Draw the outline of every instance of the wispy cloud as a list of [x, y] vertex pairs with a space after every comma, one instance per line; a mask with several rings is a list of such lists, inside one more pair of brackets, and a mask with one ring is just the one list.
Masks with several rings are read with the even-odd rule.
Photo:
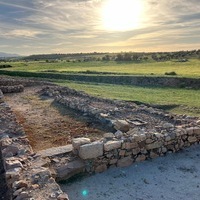
[[11, 0], [0, 0], [0, 40], [1, 44], [0, 48], [4, 48], [7, 52], [15, 53], [15, 49], [19, 53], [18, 45], [24, 45], [21, 49], [22, 54], [59, 52], [98, 51], [102, 51], [141, 50], [143, 51], [151, 49], [159, 50], [176, 50], [184, 48], [197, 48], [200, 44], [200, 0], [139, 0], [144, 2], [143, 19], [142, 17], [140, 27], [133, 30], [125, 31], [114, 31], [106, 30], [102, 25], [101, 7], [109, 0], [35, 0], [32, 1], [22, 0], [15, 1]]

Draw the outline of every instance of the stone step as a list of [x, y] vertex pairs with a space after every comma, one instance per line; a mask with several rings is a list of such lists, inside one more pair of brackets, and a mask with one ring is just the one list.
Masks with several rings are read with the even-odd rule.
[[58, 147], [55, 147], [43, 150], [37, 152], [37, 155], [41, 155], [41, 157], [50, 157], [57, 156], [68, 153], [72, 152], [72, 148], [73, 149], [71, 144], [69, 145], [62, 146]]

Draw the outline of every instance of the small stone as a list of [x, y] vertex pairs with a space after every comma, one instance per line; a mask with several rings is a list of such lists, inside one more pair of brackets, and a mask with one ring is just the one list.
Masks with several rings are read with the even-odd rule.
[[18, 160], [6, 160], [6, 169], [9, 170], [7, 169], [19, 168], [23, 168], [22, 163]]
[[146, 156], [144, 155], [140, 155], [136, 158], [136, 162], [138, 162], [146, 160]]
[[67, 194], [65, 193], [61, 194], [57, 197], [57, 200], [69, 200], [69, 198]]
[[200, 135], [200, 128], [198, 127], [194, 127], [194, 134], [196, 135]]
[[195, 137], [190, 136], [189, 135], [188, 140], [190, 143], [195, 143], [197, 140], [197, 138]]
[[83, 138], [76, 138], [72, 139], [72, 145], [74, 149], [79, 149], [80, 147], [80, 146], [91, 143], [91, 140], [89, 138], [85, 138], [81, 137]]
[[146, 149], [148, 150], [160, 148], [163, 144], [162, 142], [154, 142], [154, 143], [146, 145]]
[[114, 123], [114, 128], [117, 130], [121, 130], [119, 131], [125, 132], [129, 131], [130, 127], [130, 125], [127, 121], [123, 120], [116, 120]]
[[194, 133], [194, 128], [192, 127], [188, 127], [190, 128], [186, 128], [186, 131], [188, 135], [193, 135]]
[[159, 155], [151, 151], [150, 154], [150, 158], [153, 158], [151, 159], [156, 158], [159, 156]]
[[135, 155], [136, 155], [140, 152], [140, 148], [136, 148], [132, 150], [132, 154]]
[[118, 159], [114, 159], [110, 160], [109, 164], [112, 165], [117, 163]]
[[167, 129], [174, 128], [174, 125], [170, 123], [164, 123], [163, 126], [164, 129]]
[[199, 125], [200, 125], [200, 120], [196, 121], [196, 124]]
[[125, 149], [129, 150], [130, 149], [137, 148], [138, 146], [139, 145], [135, 142], [125, 142], [124, 144], [123, 142], [122, 148]]
[[39, 188], [39, 185], [37, 184], [33, 184], [32, 186], [31, 184], [31, 189], [33, 189], [34, 190]]
[[105, 164], [101, 164], [103, 165], [100, 165], [95, 168], [95, 172], [98, 173], [99, 173], [103, 172], [107, 170], [107, 165]]
[[13, 187], [17, 189], [24, 188], [22, 187], [27, 188], [28, 187], [28, 183], [24, 180], [19, 180], [21, 181], [16, 181], [13, 183]]
[[124, 156], [126, 152], [126, 150], [120, 150], [119, 152], [119, 156]]
[[102, 136], [107, 139], [111, 139], [115, 137], [116, 136], [112, 133], [106, 133]]
[[125, 167], [129, 166], [133, 163], [133, 159], [129, 156], [130, 157], [125, 157], [118, 160], [117, 165], [119, 167]]
[[24, 200], [30, 198], [30, 195], [28, 194], [29, 193], [24, 191], [20, 193], [19, 196], [16, 197], [15, 200]]
[[123, 134], [119, 129], [116, 133], [115, 131], [115, 137], [119, 139], [120, 138], [124, 135]]
[[147, 139], [146, 142], [146, 144], [149, 144], [155, 142], [151, 139]]

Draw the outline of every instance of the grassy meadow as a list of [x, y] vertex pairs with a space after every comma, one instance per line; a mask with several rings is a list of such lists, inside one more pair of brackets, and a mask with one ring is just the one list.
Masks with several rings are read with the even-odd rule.
[[131, 62], [101, 61], [79, 62], [78, 61], [74, 62], [68, 62], [64, 61], [54, 62], [36, 61], [28, 62], [14, 62], [8, 63], [14, 67], [6, 69], [12, 71], [40, 72], [63, 73], [84, 73], [89, 74], [94, 73], [92, 74], [106, 73], [112, 74], [143, 75], [148, 75], [163, 76], [167, 72], [176, 72], [177, 76], [182, 77], [189, 77], [200, 78], [200, 59], [191, 59], [187, 62], [177, 62], [173, 61], [157, 62], [152, 61], [140, 62]]
[[[36, 61], [22, 62], [24, 61], [6, 63], [12, 65], [12, 68], [2, 69], [3, 70], [21, 72], [35, 72], [55, 74], [65, 73], [69, 74], [70, 73], [75, 74], [84, 73], [86, 76], [92, 74], [96, 76], [103, 73], [106, 77], [106, 74], [113, 75], [130, 75], [153, 76], [166, 76], [165, 72], [176, 72], [177, 77], [200, 78], [200, 59], [191, 59], [187, 62], [177, 62], [173, 61], [157, 62], [151, 60], [144, 62], [131, 62], [101, 61], [78, 62], [78, 61], [73, 62], [61, 61], [56, 62]], [[154, 105], [157, 105], [166, 110], [174, 113], [200, 116], [200, 90], [179, 88], [153, 87], [142, 87], [130, 85], [121, 85], [97, 83], [93, 83], [79, 82], [56, 79], [54, 82], [60, 85], [67, 86], [79, 90], [84, 91], [90, 94], [107, 98], [125, 100]]]

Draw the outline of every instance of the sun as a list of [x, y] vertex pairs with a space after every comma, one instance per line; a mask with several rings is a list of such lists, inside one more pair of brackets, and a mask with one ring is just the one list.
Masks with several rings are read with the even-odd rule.
[[105, 2], [102, 9], [102, 20], [103, 26], [106, 30], [119, 31], [124, 31], [131, 30], [137, 28], [140, 24], [140, 22], [142, 17], [144, 4], [143, 6], [143, 0], [105, 0]]

